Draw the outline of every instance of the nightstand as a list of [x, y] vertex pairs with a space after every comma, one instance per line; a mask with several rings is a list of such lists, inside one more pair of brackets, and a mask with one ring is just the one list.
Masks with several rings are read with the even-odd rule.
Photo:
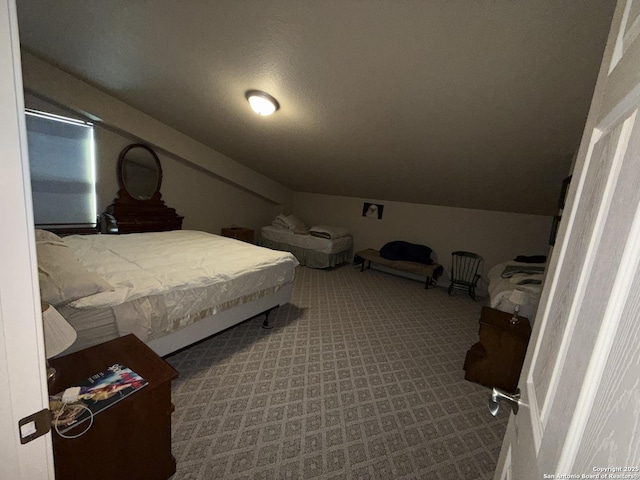
[[221, 235], [227, 237], [232, 238], [243, 241], [249, 243], [254, 243], [254, 230], [246, 228], [240, 227], [230, 227], [228, 228], [222, 228]]
[[[144, 378], [149, 384], [94, 416], [93, 425], [86, 433], [75, 439], [62, 438], [52, 429], [56, 480], [75, 479], [87, 477], [93, 480], [122, 478], [167, 479], [176, 472], [176, 464], [171, 452], [171, 415], [174, 409], [171, 400], [171, 381], [177, 378], [177, 372], [160, 357], [134, 335], [130, 334], [50, 361], [51, 366], [57, 370], [56, 376], [49, 393], [54, 394], [78, 383], [116, 363], [126, 366]], [[66, 435], [74, 435], [87, 427], [85, 423], [67, 432]]]
[[513, 314], [483, 306], [479, 323], [479, 342], [473, 345], [467, 352], [463, 367], [466, 372], [465, 379], [488, 387], [497, 387], [511, 393], [516, 390], [531, 333], [531, 328], [528, 320], [524, 317], [518, 317], [519, 322], [515, 325], [510, 322]]

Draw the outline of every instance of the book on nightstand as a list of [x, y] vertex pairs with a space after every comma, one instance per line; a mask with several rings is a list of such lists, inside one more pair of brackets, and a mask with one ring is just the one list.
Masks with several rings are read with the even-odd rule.
[[62, 400], [64, 391], [50, 397], [50, 409], [53, 413], [52, 423], [59, 433], [64, 433], [81, 424], [102, 411], [144, 387], [149, 383], [126, 366], [115, 364], [105, 370], [90, 377], [76, 386], [81, 388], [77, 395], [77, 400], [65, 404]]

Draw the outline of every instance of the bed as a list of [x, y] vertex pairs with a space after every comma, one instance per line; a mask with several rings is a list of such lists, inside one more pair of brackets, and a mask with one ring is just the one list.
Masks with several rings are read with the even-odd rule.
[[272, 224], [261, 228], [259, 244], [265, 247], [278, 250], [291, 252], [297, 259], [301, 265], [313, 268], [325, 268], [334, 267], [342, 263], [349, 262], [353, 259], [353, 239], [350, 233], [343, 228], [320, 225], [309, 227], [299, 220], [292, 216], [278, 216]]
[[488, 275], [489, 285], [488, 289], [491, 307], [509, 313], [513, 313], [516, 305], [508, 299], [514, 290], [518, 289], [526, 293], [526, 303], [519, 307], [519, 315], [528, 318], [532, 325], [540, 298], [546, 263], [530, 263], [511, 261], [498, 264], [491, 269]]
[[290, 301], [295, 268], [299, 263], [291, 253], [279, 252], [208, 233], [184, 230], [174, 231], [120, 235], [74, 235], [61, 238], [41, 233], [36, 236], [41, 291], [43, 300], [54, 305], [78, 333], [78, 338], [66, 354], [133, 332], [160, 355], [166, 355], [257, 315]]

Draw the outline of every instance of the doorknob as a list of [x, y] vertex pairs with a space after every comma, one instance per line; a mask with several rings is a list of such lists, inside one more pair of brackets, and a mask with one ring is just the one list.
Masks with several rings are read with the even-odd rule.
[[521, 396], [520, 389], [516, 389], [516, 390], [512, 395], [500, 389], [494, 387], [490, 396], [488, 400], [488, 406], [490, 413], [494, 416], [496, 416], [499, 410], [501, 400], [506, 400], [509, 405], [511, 405], [514, 415], [517, 415], [519, 408], [520, 398]]

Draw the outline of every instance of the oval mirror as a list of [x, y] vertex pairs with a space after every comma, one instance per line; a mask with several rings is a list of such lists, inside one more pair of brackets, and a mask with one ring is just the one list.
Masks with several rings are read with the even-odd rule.
[[162, 172], [160, 162], [154, 151], [146, 145], [142, 144], [133, 144], [128, 146], [121, 152], [119, 160], [119, 179], [121, 187], [133, 198], [137, 200], [149, 200], [159, 191], [162, 177]]

